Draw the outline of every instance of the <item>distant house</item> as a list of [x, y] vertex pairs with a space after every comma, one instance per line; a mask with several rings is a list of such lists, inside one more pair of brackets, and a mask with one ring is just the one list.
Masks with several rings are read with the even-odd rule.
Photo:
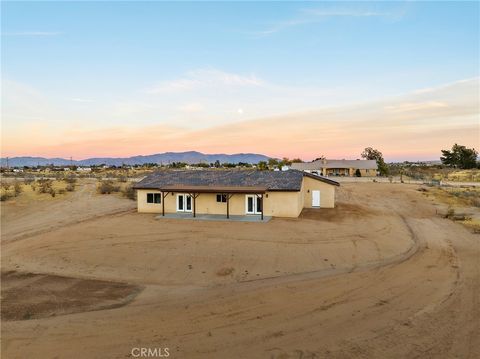
[[316, 161], [301, 163], [292, 163], [291, 168], [297, 170], [304, 171], [322, 176], [348, 176], [353, 177], [359, 175], [363, 177], [370, 177], [377, 176], [377, 164], [375, 160], [335, 160], [321, 159]]
[[136, 184], [138, 212], [147, 213], [178, 213], [191, 212], [194, 217], [197, 213], [206, 214], [245, 215], [289, 217], [298, 217], [303, 208], [333, 208], [335, 204], [335, 189], [340, 183], [305, 172], [292, 170], [288, 171], [228, 170], [164, 170], [153, 173]]
[[77, 171], [82, 172], [90, 172], [92, 171], [91, 167], [79, 167], [78, 166]]

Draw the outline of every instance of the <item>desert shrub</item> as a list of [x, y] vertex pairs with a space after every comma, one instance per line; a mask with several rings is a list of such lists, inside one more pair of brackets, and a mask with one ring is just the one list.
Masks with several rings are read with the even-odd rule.
[[76, 184], [77, 180], [76, 176], [74, 174], [70, 174], [64, 178], [64, 181], [69, 184]]
[[57, 196], [56, 195], [56, 191], [52, 188], [51, 187], [48, 193], [53, 197]]
[[36, 191], [36, 189], [37, 187], [35, 182], [33, 182], [32, 184], [31, 182], [31, 187], [32, 191]]
[[119, 182], [123, 182], [123, 183], [127, 182], [127, 177], [123, 175], [119, 175], [117, 178]]
[[65, 189], [67, 190], [65, 191], [71, 192], [75, 191], [75, 183], [68, 183]]
[[58, 191], [58, 194], [65, 194], [66, 193], [66, 189], [65, 189], [61, 188], [63, 189], [58, 189], [57, 193]]
[[445, 218], [453, 218], [455, 215], [455, 210], [451, 207], [449, 207], [445, 216]]
[[471, 200], [473, 206], [478, 207], [480, 207], [480, 198], [475, 198]]
[[122, 193], [125, 197], [132, 200], [136, 200], [136, 192], [132, 185], [128, 185], [123, 189]]
[[23, 190], [22, 186], [19, 182], [15, 181], [14, 184], [14, 195], [15, 197], [19, 195]]
[[24, 181], [25, 184], [27, 185], [31, 185], [35, 180], [34, 176], [28, 175], [30, 176], [25, 176]]
[[13, 196], [10, 193], [6, 192], [2, 193], [0, 195], [0, 201], [5, 201], [11, 198]]
[[50, 193], [51, 195], [52, 185], [52, 180], [48, 179], [43, 179], [38, 180], [38, 192], [41, 193]]
[[119, 192], [120, 188], [120, 187], [115, 185], [112, 180], [104, 180], [100, 182], [97, 188], [97, 192], [101, 194], [110, 194], [115, 192]]
[[3, 182], [2, 180], [1, 187], [6, 191], [8, 191], [10, 189], [11, 185], [11, 184], [7, 182]]

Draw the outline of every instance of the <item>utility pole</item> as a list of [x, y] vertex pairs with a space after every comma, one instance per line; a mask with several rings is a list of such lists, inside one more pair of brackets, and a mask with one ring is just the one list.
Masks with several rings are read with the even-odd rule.
[[8, 170], [9, 168], [9, 157], [6, 157], [6, 166]]

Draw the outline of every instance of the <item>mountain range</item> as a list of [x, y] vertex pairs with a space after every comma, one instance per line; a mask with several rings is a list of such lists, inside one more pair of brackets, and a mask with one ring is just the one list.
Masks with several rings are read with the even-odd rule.
[[[186, 152], [168, 152], [142, 156], [143, 155], [121, 158], [106, 157], [94, 158], [90, 158], [82, 160], [73, 160], [61, 158], [27, 157], [13, 157], [8, 159], [8, 166], [13, 167], [54, 165], [59, 166], [64, 166], [73, 165], [80, 166], [103, 165], [101, 164], [118, 166], [125, 165], [139, 165], [149, 163], [163, 164], [165, 165], [174, 162], [184, 162], [189, 164], [200, 163], [214, 163], [218, 160], [221, 163], [238, 163], [240, 162], [253, 164], [262, 161], [267, 161], [270, 157], [260, 154], [250, 153], [226, 154], [206, 154], [195, 151], [188, 151]], [[2, 167], [7, 166], [7, 158], [0, 158], [0, 163]]]

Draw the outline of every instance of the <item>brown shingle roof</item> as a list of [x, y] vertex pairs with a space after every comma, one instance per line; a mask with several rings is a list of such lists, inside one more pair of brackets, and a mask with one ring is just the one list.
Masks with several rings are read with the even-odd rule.
[[[263, 188], [270, 191], [299, 191], [301, 188], [303, 177], [309, 175], [297, 170], [281, 171], [238, 170], [162, 170], [151, 174], [136, 184], [133, 188], [142, 189], [166, 189], [176, 187], [189, 187], [196, 186], [216, 188], [248, 187]], [[318, 176], [310, 175], [308, 176], [333, 185], [338, 185], [337, 182]]]

